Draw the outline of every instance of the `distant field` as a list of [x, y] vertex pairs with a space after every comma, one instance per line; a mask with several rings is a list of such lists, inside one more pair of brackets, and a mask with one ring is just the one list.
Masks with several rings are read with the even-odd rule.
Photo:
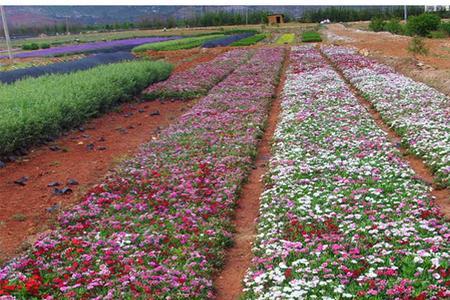
[[[184, 35], [204, 34], [223, 30], [246, 29], [255, 29], [265, 33], [291, 31], [304, 30], [310, 30], [317, 26], [317, 24], [309, 23], [288, 23], [277, 26], [270, 26], [258, 24], [252, 25], [240, 25], [213, 27], [204, 27], [169, 29], [165, 31], [160, 29], [154, 30], [133, 30], [127, 31], [105, 32], [88, 33], [68, 35], [52, 36], [37, 38], [32, 38], [16, 40], [12, 40], [12, 46], [15, 48], [21, 47], [22, 44], [29, 43], [42, 43], [57, 44], [72, 43], [77, 41], [82, 42], [89, 42], [107, 40], [126, 39], [136, 37], [161, 36], [178, 35], [186, 36]], [[2, 37], [0, 40], [0, 51], [6, 49], [6, 45], [5, 41]]]

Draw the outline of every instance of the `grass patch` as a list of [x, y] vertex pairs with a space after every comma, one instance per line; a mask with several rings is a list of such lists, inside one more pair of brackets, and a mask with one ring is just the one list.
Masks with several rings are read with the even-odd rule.
[[189, 49], [201, 46], [205, 42], [219, 38], [223, 38], [224, 34], [216, 34], [212, 35], [209, 35], [193, 37], [185, 38], [177, 40], [164, 41], [164, 42], [151, 43], [138, 46], [131, 50], [136, 53], [138, 52], [142, 52], [150, 50], [161, 51], [180, 50], [185, 49]]
[[322, 42], [322, 39], [319, 33], [314, 31], [311, 31], [307, 32], [303, 32], [302, 35], [302, 42]]
[[263, 33], [261, 33], [243, 39], [232, 43], [230, 46], [247, 46], [255, 44], [263, 40], [267, 37], [267, 35]]
[[295, 38], [295, 34], [291, 33], [287, 33], [289, 34], [284, 34], [280, 37], [277, 39], [276, 44], [280, 45], [287, 44], [292, 44], [294, 42]]
[[0, 157], [50, 138], [56, 137], [65, 131], [80, 125], [91, 118], [109, 110], [119, 103], [129, 99], [133, 95], [139, 92], [151, 83], [166, 79], [171, 73], [172, 65], [161, 61], [154, 62], [148, 61], [134, 61], [100, 66], [89, 70], [61, 75], [48, 75], [37, 78], [18, 81], [13, 84], [3, 86], [0, 90]]

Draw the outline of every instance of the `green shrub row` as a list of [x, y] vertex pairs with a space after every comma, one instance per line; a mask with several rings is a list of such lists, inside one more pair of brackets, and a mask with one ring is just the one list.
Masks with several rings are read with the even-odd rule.
[[145, 88], [151, 83], [166, 79], [171, 73], [172, 65], [161, 61], [133, 61], [101, 66], [88, 70], [69, 74], [49, 75], [37, 78], [22, 80], [10, 85], [3, 86], [0, 90], [0, 157], [8, 155], [19, 149], [23, 149], [40, 142], [58, 136], [63, 132], [80, 125], [87, 120], [108, 110], [119, 103], [128, 99]]
[[267, 37], [267, 35], [263, 33], [260, 33], [240, 40], [232, 43], [230, 46], [247, 46], [255, 44], [263, 40]]
[[394, 18], [387, 21], [379, 17], [373, 18], [369, 25], [369, 29], [376, 32], [383, 31], [387, 31], [396, 34], [437, 38], [444, 38], [450, 36], [450, 22], [442, 22], [438, 15], [429, 13], [424, 13], [420, 15], [408, 17], [406, 24], [402, 24], [399, 18]]
[[21, 48], [23, 49], [21, 50], [34, 50], [43, 49], [47, 49], [51, 47], [49, 43], [43, 43], [39, 44], [35, 43], [29, 43], [27, 44], [23, 44]]
[[322, 40], [322, 39], [319, 33], [315, 31], [310, 31], [308, 32], [303, 32], [302, 35], [302, 42], [321, 42]]
[[138, 46], [131, 50], [136, 53], [138, 52], [142, 52], [150, 50], [163, 51], [189, 49], [201, 46], [204, 42], [215, 39], [220, 38], [224, 36], [224, 34], [216, 34], [212, 35], [208, 35], [195, 37], [181, 38], [183, 39], [165, 41], [163, 42], [151, 43]]

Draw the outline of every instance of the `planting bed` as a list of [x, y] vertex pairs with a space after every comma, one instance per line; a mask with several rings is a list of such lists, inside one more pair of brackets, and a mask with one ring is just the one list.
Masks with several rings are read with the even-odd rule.
[[[52, 227], [60, 211], [67, 209], [79, 202], [87, 189], [100, 182], [104, 176], [116, 163], [133, 154], [139, 145], [158, 135], [161, 130], [168, 124], [173, 123], [176, 117], [193, 105], [197, 101], [154, 101], [150, 103], [137, 103], [131, 99], [127, 99], [127, 103], [115, 107], [113, 111], [92, 120], [83, 125], [81, 130], [75, 129], [65, 133], [59, 138], [45, 146], [31, 148], [26, 156], [15, 157], [16, 161], [7, 163], [5, 168], [0, 168], [0, 199], [8, 199], [8, 201], [0, 201], [0, 265], [7, 259], [22, 252], [35, 238], [35, 234], [46, 230]], [[63, 195], [53, 195], [54, 188], [46, 186], [52, 182], [60, 182], [59, 190], [66, 187], [68, 178], [75, 178], [80, 184], [69, 186], [73, 192]], [[174, 57], [169, 60], [178, 67], [173, 72], [178, 72], [193, 66], [194, 61], [188, 60], [193, 54], [187, 53], [184, 57], [178, 60]], [[14, 181], [24, 176], [29, 178], [25, 186], [15, 185]]]
[[115, 105], [139, 92], [150, 83], [162, 80], [169, 76], [172, 66], [164, 62], [145, 62], [137, 61], [112, 64], [70, 74], [49, 75], [36, 78], [27, 79], [4, 87], [0, 90], [0, 157], [25, 149], [30, 146], [50, 138], [54, 138], [67, 130], [80, 125], [89, 118], [100, 114], [110, 109]]
[[214, 34], [210, 35], [206, 35], [195, 37], [191, 37], [183, 38], [178, 40], [170, 41], [164, 41], [156, 43], [150, 43], [141, 45], [136, 47], [131, 50], [136, 53], [152, 50], [157, 51], [172, 51], [176, 50], [189, 49], [201, 46], [203, 43], [208, 41], [222, 38], [225, 35], [221, 34]]
[[445, 187], [450, 187], [450, 98], [423, 83], [419, 83], [397, 73], [390, 68], [365, 57], [359, 55], [352, 49], [341, 47], [324, 47], [323, 51], [329, 57], [351, 82], [373, 105], [383, 118], [402, 138], [402, 143], [409, 148], [412, 153], [423, 158], [432, 171], [436, 173], [437, 183]]
[[166, 81], [155, 84], [149, 87], [144, 93], [145, 98], [149, 99], [164, 98], [189, 99], [204, 95], [218, 82], [224, 78], [239, 66], [249, 59], [255, 51], [251, 50], [236, 49], [220, 55], [213, 60], [199, 65], [184, 72], [177, 73], [169, 77]]
[[402, 159], [399, 152], [332, 68], [321, 56], [318, 50], [308, 47], [293, 48], [282, 103], [282, 113], [275, 135], [275, 141], [266, 190], [262, 196], [257, 240], [253, 265], [245, 279], [245, 299], [341, 299], [350, 298], [385, 299], [444, 299], [449, 297], [449, 229], [429, 195], [430, 188], [416, 177], [409, 165]]
[[252, 36], [255, 34], [253, 33], [244, 33], [240, 34], [237, 34], [223, 37], [223, 38], [213, 40], [203, 43], [202, 47], [205, 48], [211, 48], [227, 46], [233, 43]]
[[[54, 56], [78, 53], [112, 52], [124, 51], [129, 50], [138, 45], [166, 41], [178, 38], [179, 37], [151, 37], [149, 38], [141, 38], [118, 40], [111, 41], [105, 42], [96, 42], [86, 43], [75, 45], [70, 45], [46, 49], [37, 50], [33, 51], [14, 54], [14, 57], [21, 58], [41, 56]], [[1, 56], [0, 58], [5, 58], [8, 56]]]
[[114, 53], [107, 53], [97, 54], [77, 60], [57, 63], [27, 68], [4, 72], [0, 72], [0, 81], [4, 83], [12, 83], [18, 80], [29, 77], [39, 77], [46, 74], [67, 73], [89, 69], [100, 65], [114, 63], [126, 60], [133, 60], [134, 56], [128, 52], [116, 52]]
[[0, 292], [27, 297], [32, 295], [43, 298], [83, 298], [97, 296], [106, 299], [150, 297], [155, 299], [212, 298], [211, 274], [220, 264], [224, 249], [231, 235], [230, 219], [239, 188], [249, 169], [267, 112], [283, 57], [283, 48], [258, 49], [248, 63], [239, 68], [217, 86], [189, 112], [182, 116], [178, 122], [161, 133], [160, 138], [144, 146], [138, 155], [125, 163], [103, 183], [92, 189], [81, 204], [66, 212], [60, 219], [60, 229], [50, 233], [36, 242], [34, 248], [22, 257], [7, 264], [0, 272]]

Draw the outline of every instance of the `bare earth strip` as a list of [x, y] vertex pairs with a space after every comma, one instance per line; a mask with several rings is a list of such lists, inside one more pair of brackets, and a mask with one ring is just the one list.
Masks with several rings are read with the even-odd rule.
[[288, 50], [286, 54], [286, 60], [281, 71], [280, 81], [276, 93], [276, 97], [271, 105], [267, 121], [266, 129], [258, 147], [258, 153], [254, 164], [254, 168], [249, 175], [247, 183], [243, 186], [240, 198], [237, 203], [236, 214], [234, 223], [236, 230], [233, 247], [227, 250], [224, 267], [215, 279], [216, 295], [218, 300], [227, 300], [238, 299], [242, 291], [242, 281], [253, 257], [252, 248], [256, 233], [256, 219], [259, 213], [259, 199], [261, 194], [264, 190], [264, 184], [261, 179], [267, 170], [267, 164], [270, 158], [271, 148], [270, 144], [276, 127], [281, 109], [280, 104], [281, 102], [280, 95], [284, 85], [286, 68], [289, 64], [288, 60], [290, 55]]

